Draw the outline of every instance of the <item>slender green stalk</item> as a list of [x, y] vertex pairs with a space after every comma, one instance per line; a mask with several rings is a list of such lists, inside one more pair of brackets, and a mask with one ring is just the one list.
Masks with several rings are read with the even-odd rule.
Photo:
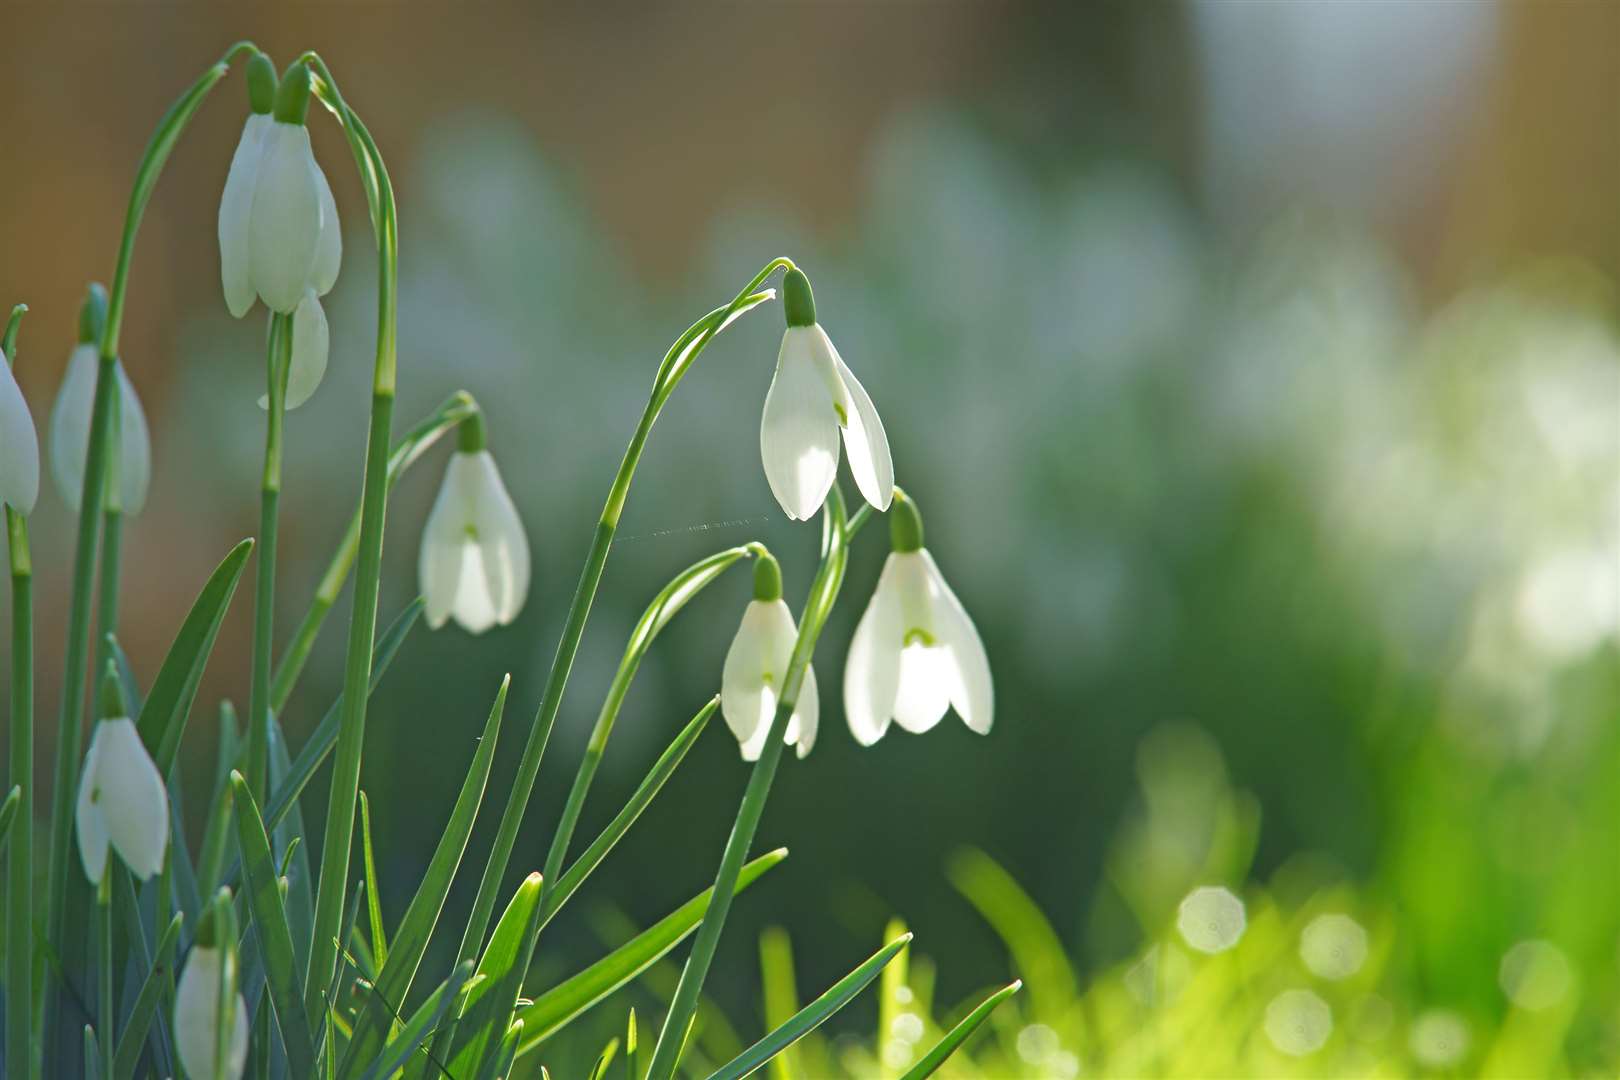
[[[33, 1006], [32, 862], [33, 816], [33, 656], [32, 569], [27, 516], [6, 505], [5, 515], [11, 583], [10, 787], [20, 789], [18, 816], [9, 839], [6, 939], [5, 1075], [23, 1078], [38, 1074], [37, 1064], [31, 1062]], [[17, 305], [12, 312], [0, 348], [15, 365], [18, 324], [26, 305]]]
[[[277, 665], [271, 689], [270, 704], [272, 711], [279, 712], [289, 698], [325, 620], [352, 568], [359, 548], [361, 513], [357, 508], [338, 547], [320, 581], [310, 605]], [[407, 470], [446, 432], [479, 413], [478, 405], [467, 391], [457, 391], [399, 441], [389, 458], [387, 483], [390, 491]]]
[[114, 1011], [113, 922], [110, 867], [104, 873], [98, 890], [97, 901], [98, 927], [97, 925], [99, 996], [97, 1020], [101, 1076], [109, 1077], [113, 1076], [115, 1021]]
[[304, 990], [305, 1012], [312, 1027], [322, 1022], [326, 1009], [326, 996], [337, 968], [340, 930], [350, 862], [377, 609], [388, 483], [389, 439], [396, 383], [397, 223], [392, 189], [383, 160], [365, 126], [344, 102], [324, 62], [312, 52], [303, 58], [315, 71], [315, 92], [342, 123], [367, 191], [379, 250], [378, 332], [371, 411], [362, 494], [361, 519], [354, 598], [346, 654], [343, 697], [313, 923], [310, 960]]
[[121, 565], [122, 534], [121, 435], [121, 395], [116, 385], [110, 403], [106, 446], [107, 464], [102, 503], [102, 532], [99, 583], [99, 629], [96, 668], [103, 669], [111, 657], [113, 637], [117, 631]]
[[782, 686], [781, 696], [762, 751], [754, 767], [717, 872], [712, 899], [683, 969], [648, 1067], [647, 1080], [672, 1080], [736, 887], [781, 758], [787, 726], [794, 711], [815, 644], [841, 586], [847, 555], [847, 532], [841, 495], [834, 485], [825, 508], [823, 555], [801, 617], [800, 628]]
[[[138, 166], [126, 214], [99, 350], [100, 355], [80, 505], [64, 661], [64, 673], [52, 809], [49, 869], [44, 904], [47, 919], [46, 938], [50, 947], [59, 949], [62, 942], [71, 831], [71, 812], [81, 745], [90, 624], [90, 603], [98, 536], [97, 521], [106, 470], [110, 408], [116, 388], [114, 367], [136, 236], [148, 202], [163, 167], [179, 137], [212, 88], [227, 74], [230, 64], [246, 53], [257, 51], [251, 43], [239, 42], [197, 79], [160, 120]], [[35, 969], [37, 1045], [45, 1045], [43, 994], [45, 975], [44, 954], [40, 951]]]
[[[555, 719], [635, 471], [656, 417], [679, 381], [708, 343], [736, 317], [774, 295], [755, 291], [776, 269], [793, 266], [788, 259], [775, 259], [760, 271], [727, 307], [708, 313], [677, 339], [660, 364], [652, 392], [613, 481], [593, 537], [538, 708], [527, 739], [458, 954], [458, 962], [477, 957]], [[533, 944], [532, 937], [526, 945], [525, 971]]]
[[271, 316], [267, 347], [267, 416], [265, 449], [261, 488], [261, 515], [257, 549], [254, 634], [252, 646], [248, 722], [248, 748], [245, 775], [250, 791], [260, 798], [266, 793], [270, 705], [271, 664], [274, 624], [274, 595], [279, 499], [281, 485], [285, 396], [292, 349], [291, 316], [277, 312]]

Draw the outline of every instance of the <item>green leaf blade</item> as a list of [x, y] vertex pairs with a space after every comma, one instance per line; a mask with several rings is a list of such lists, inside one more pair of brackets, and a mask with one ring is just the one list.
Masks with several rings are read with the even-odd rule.
[[1015, 981], [992, 994], [957, 1024], [910, 1070], [905, 1074], [902, 1080], [925, 1080], [935, 1072], [989, 1016], [1001, 1003], [1021, 989], [1022, 980]]
[[500, 1053], [500, 1042], [506, 1035], [525, 973], [520, 966], [533, 925], [539, 913], [541, 875], [537, 872], [530, 874], [520, 886], [497, 925], [476, 971], [480, 980], [469, 993], [465, 1011], [457, 1030], [456, 1047], [447, 1070], [453, 1076], [474, 1076], [489, 1057]]

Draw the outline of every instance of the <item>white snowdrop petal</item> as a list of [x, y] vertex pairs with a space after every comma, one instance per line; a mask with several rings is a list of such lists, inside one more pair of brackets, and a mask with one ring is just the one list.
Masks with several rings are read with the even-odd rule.
[[521, 518], [490, 452], [482, 451], [472, 455], [476, 467], [473, 518], [485, 562], [485, 570], [497, 622], [501, 625], [509, 624], [521, 610], [528, 591], [531, 567], [529, 546]]
[[[291, 411], [306, 402], [320, 385], [327, 367], [329, 351], [329, 329], [322, 305], [313, 288], [305, 293], [293, 315], [291, 358], [285, 394], [284, 408]], [[261, 407], [268, 407], [267, 398], [261, 398]]]
[[899, 656], [903, 631], [899, 597], [896, 588], [897, 555], [891, 554], [886, 562], [872, 597], [853, 635], [845, 667], [844, 698], [846, 716], [853, 735], [861, 745], [872, 745], [884, 734], [892, 717], [899, 686]]
[[307, 130], [302, 125], [274, 122], [266, 135], [250, 216], [250, 266], [255, 289], [270, 309], [290, 314], [301, 300], [310, 281], [320, 235], [321, 209], [319, 186]]
[[491, 590], [489, 564], [481, 545], [471, 542], [463, 542], [460, 546], [460, 564], [457, 576], [457, 589], [450, 612], [461, 626], [472, 634], [481, 634], [496, 625], [498, 618], [497, 602]]
[[30, 411], [12, 372], [9, 360], [0, 352], [0, 408], [0, 499], [25, 515], [31, 513], [37, 499], [39, 480], [39, 452], [37, 432]]
[[95, 386], [99, 363], [97, 346], [91, 344], [80, 344], [71, 352], [51, 413], [48, 437], [51, 473], [60, 495], [69, 508], [76, 512], [80, 504]]
[[419, 575], [428, 626], [436, 629], [451, 617], [473, 634], [510, 622], [521, 609], [529, 585], [530, 559], [527, 539], [515, 507], [487, 450], [471, 453], [454, 453], [424, 531], [419, 559]]
[[942, 719], [950, 704], [949, 694], [953, 673], [950, 657], [946, 650], [937, 645], [926, 645], [915, 641], [905, 645], [900, 652], [898, 686], [893, 712], [895, 722], [908, 731], [918, 735], [928, 731]]
[[121, 508], [125, 516], [133, 516], [143, 509], [149, 490], [151, 470], [151, 448], [149, 427], [141, 403], [123, 365], [120, 361], [115, 367], [120, 391], [120, 413], [119, 418], [120, 440], [119, 468]]
[[783, 511], [793, 520], [807, 520], [819, 510], [835, 478], [839, 451], [839, 428], [826, 383], [818, 371], [811, 351], [815, 340], [811, 328], [792, 327], [784, 335], [777, 366], [765, 403], [761, 426], [761, 454], [768, 482]]
[[87, 877], [93, 885], [99, 884], [104, 873], [108, 852], [109, 840], [95, 775], [96, 763], [100, 752], [99, 725], [98, 732], [93, 736], [84, 762], [76, 804], [75, 821], [80, 857]]
[[887, 511], [893, 498], [894, 478], [892, 458], [883, 424], [867, 392], [845, 363], [823, 331], [818, 325], [815, 330], [821, 334], [844, 391], [844, 397], [848, 403], [843, 430], [844, 444], [848, 452], [851, 471], [857, 486], [868, 503], [881, 511]]
[[934, 605], [935, 632], [950, 659], [949, 697], [951, 703], [970, 729], [980, 734], [988, 734], [993, 722], [994, 692], [988, 657], [981, 639], [972, 620], [939, 571], [930, 553], [923, 548], [920, 553], [934, 585]]
[[[760, 626], [761, 617], [757, 600], [746, 607], [738, 628], [728, 648], [722, 671], [721, 704], [722, 715], [740, 745], [749, 744], [761, 723], [765, 688], [760, 675], [766, 665]], [[774, 709], [774, 692], [769, 706]]]
[[311, 273], [311, 284], [318, 295], [324, 296], [332, 289], [340, 271], [342, 252], [341, 229], [334, 198], [327, 177], [317, 162], [315, 167], [321, 210], [321, 224], [315, 258]]
[[798, 729], [790, 740], [796, 745], [797, 755], [800, 759], [805, 758], [813, 748], [819, 730], [819, 693], [814, 668], [811, 664], [806, 670], [793, 717]]
[[246, 122], [231, 161], [221, 200], [218, 223], [222, 284], [228, 311], [239, 319], [250, 310], [256, 297], [251, 273], [249, 228], [252, 205], [265, 134], [274, 122], [269, 114], [253, 114]]
[[[213, 1076], [222, 956], [216, 948], [195, 946], [189, 955], [175, 992], [174, 1030], [178, 1055], [188, 1077], [205, 1078]], [[239, 993], [234, 1002], [232, 1028], [225, 1061], [228, 1080], [236, 1080], [244, 1070], [247, 1052], [248, 1032], [245, 1003]]]
[[97, 762], [96, 781], [109, 842], [136, 877], [144, 881], [161, 870], [169, 832], [168, 800], [165, 786], [132, 721], [128, 717], [101, 721], [96, 734], [102, 745]]

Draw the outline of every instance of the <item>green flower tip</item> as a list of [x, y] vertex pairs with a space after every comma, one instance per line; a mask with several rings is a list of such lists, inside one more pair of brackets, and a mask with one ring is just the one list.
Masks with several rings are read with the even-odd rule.
[[100, 716], [105, 719], [129, 717], [129, 708], [125, 700], [115, 661], [109, 658], [100, 687]]
[[90, 344], [99, 342], [104, 330], [108, 301], [107, 289], [100, 282], [92, 282], [88, 287], [86, 295], [79, 312], [78, 339], [79, 344]]
[[246, 69], [246, 78], [250, 107], [253, 113], [261, 115], [270, 113], [274, 106], [277, 90], [278, 79], [272, 62], [268, 56], [262, 52], [255, 52], [248, 62]]
[[756, 560], [754, 568], [754, 600], [769, 602], [781, 599], [783, 592], [781, 572], [777, 560], [761, 546], [756, 553]]
[[481, 411], [476, 408], [458, 423], [458, 450], [463, 453], [476, 453], [486, 449], [487, 441], [484, 420]]
[[289, 66], [281, 81], [274, 98], [274, 119], [279, 122], [303, 126], [307, 115], [311, 90], [311, 80], [308, 66], [300, 61]]
[[922, 548], [924, 532], [920, 514], [915, 503], [897, 487], [888, 514], [890, 523], [891, 547], [894, 552], [912, 552]]
[[812, 289], [807, 276], [796, 267], [787, 271], [784, 276], [782, 293], [787, 327], [807, 327], [816, 324], [816, 311]]

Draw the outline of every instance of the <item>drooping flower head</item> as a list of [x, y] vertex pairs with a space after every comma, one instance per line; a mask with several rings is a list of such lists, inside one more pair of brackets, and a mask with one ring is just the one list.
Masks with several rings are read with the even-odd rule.
[[[721, 696], [722, 713], [740, 745], [744, 760], [756, 761], [763, 749], [779, 703], [797, 635], [796, 623], [782, 596], [781, 574], [776, 560], [762, 548], [755, 553], [754, 597], [748, 605], [724, 661]], [[814, 668], [808, 665], [783, 740], [796, 748], [800, 759], [812, 750], [818, 728], [819, 704]]]
[[[104, 324], [107, 298], [105, 288], [93, 282], [80, 309], [78, 342], [71, 354], [51, 412], [49, 435], [51, 473], [60, 495], [72, 510], [78, 511], [82, 497], [99, 366], [99, 342]], [[136, 514], [144, 507], [150, 483], [151, 461], [150, 433], [142, 405], [121, 361], [113, 365], [117, 386], [117, 464], [119, 507], [127, 517]]]
[[[249, 1037], [246, 1005], [239, 991], [234, 935], [229, 928], [229, 892], [221, 889], [221, 900], [207, 906], [199, 922], [197, 933], [175, 991], [174, 1026], [176, 1049], [186, 1076], [200, 1080], [237, 1080], [244, 1071]], [[228, 1032], [222, 1032], [221, 1002], [229, 1002]], [[222, 1062], [216, 1057], [222, 1034], [226, 1037]], [[216, 1061], [224, 1067], [216, 1072]]]
[[110, 846], [139, 880], [145, 880], [160, 872], [166, 852], [170, 824], [166, 787], [129, 714], [111, 661], [102, 684], [102, 717], [95, 727], [83, 767], [76, 808], [76, 824], [81, 858], [88, 880], [98, 886], [104, 876]]
[[522, 522], [486, 445], [481, 416], [475, 413], [460, 424], [458, 449], [451, 457], [443, 482], [424, 529], [419, 559], [420, 589], [425, 602], [425, 616], [430, 627], [436, 629], [452, 617], [471, 633], [478, 634], [496, 625], [507, 625], [517, 616], [526, 597], [530, 575], [530, 553]]
[[37, 434], [30, 410], [15, 379], [10, 360], [0, 350], [0, 500], [25, 516], [31, 512], [37, 500], [39, 481], [39, 451]]
[[856, 740], [869, 746], [884, 734], [892, 720], [911, 733], [923, 733], [938, 723], [948, 708], [954, 707], [969, 728], [981, 734], [989, 732], [993, 716], [993, 689], [987, 656], [975, 626], [923, 544], [922, 522], [914, 502], [898, 491], [889, 513], [892, 546], [872, 598], [855, 630], [845, 670], [845, 711]]
[[893, 465], [883, 425], [869, 396], [844, 362], [817, 320], [812, 290], [806, 276], [797, 268], [787, 271], [782, 284], [787, 326], [762, 416], [761, 445], [763, 464], [773, 493], [788, 516], [795, 520], [809, 520], [821, 507], [838, 471], [840, 432], [849, 456], [852, 474], [864, 498], [878, 510], [888, 510], [893, 493]]

